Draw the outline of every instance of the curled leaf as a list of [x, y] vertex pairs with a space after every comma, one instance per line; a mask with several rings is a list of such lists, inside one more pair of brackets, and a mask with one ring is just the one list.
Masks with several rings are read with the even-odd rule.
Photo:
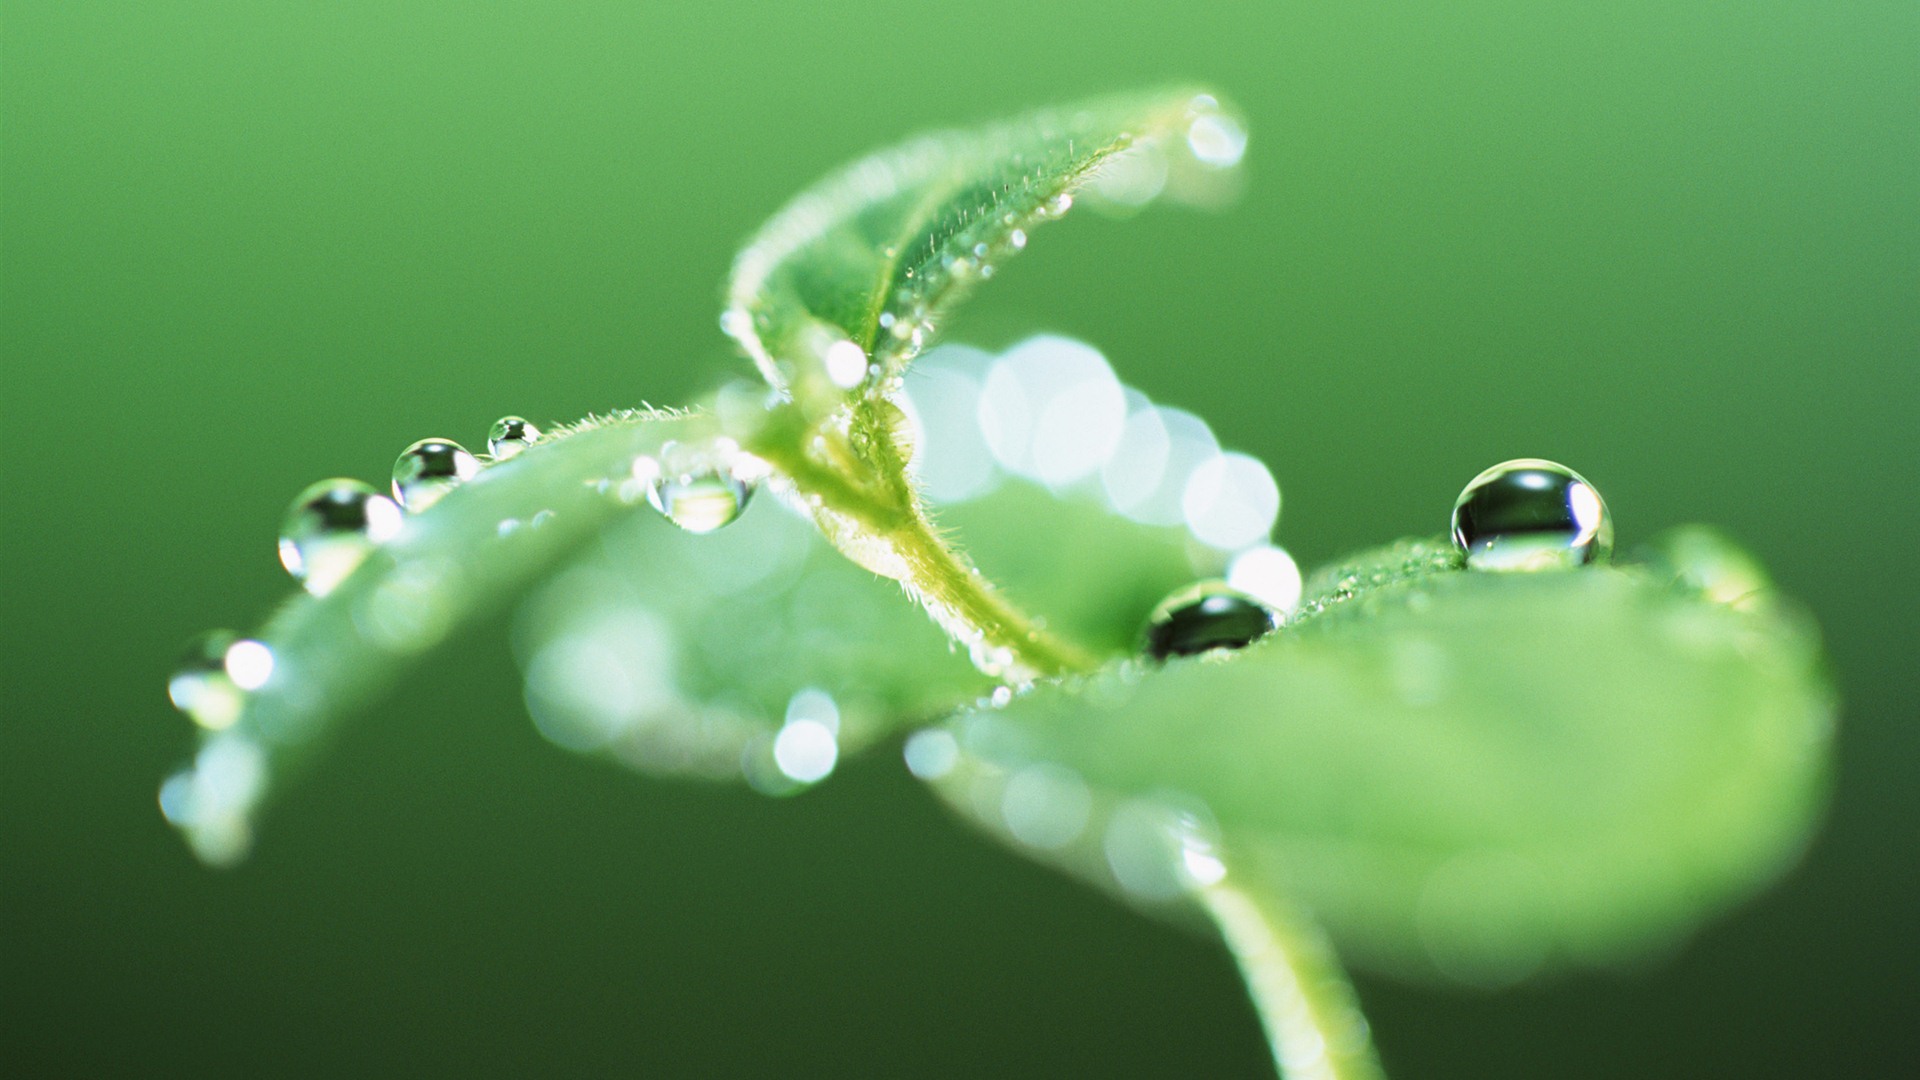
[[1163, 193], [1201, 203], [1215, 197], [1245, 150], [1244, 127], [1213, 95], [1183, 88], [1110, 98], [1035, 113], [980, 130], [933, 133], [856, 162], [796, 198], [764, 226], [734, 263], [723, 324], [772, 384], [805, 400], [835, 401], [860, 385], [883, 385], [930, 342], [936, 321], [964, 293], [1025, 246], [1032, 229], [1063, 214], [1083, 187], [1112, 204], [1140, 205]]

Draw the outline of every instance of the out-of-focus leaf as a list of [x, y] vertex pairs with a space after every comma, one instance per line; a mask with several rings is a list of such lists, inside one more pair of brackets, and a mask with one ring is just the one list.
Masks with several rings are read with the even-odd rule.
[[[809, 521], [769, 497], [728, 527], [707, 535], [689, 534], [650, 514], [611, 527], [591, 552], [543, 587], [523, 609], [516, 625], [516, 648], [527, 677], [527, 705], [543, 733], [567, 749], [600, 752], [641, 771], [748, 780], [763, 791], [778, 792], [814, 779], [838, 757], [911, 723], [927, 721], [992, 688], [896, 585], [848, 562], [829, 546]], [[779, 743], [788, 723], [816, 725]]]
[[[1173, 898], [1195, 842], [1246, 892], [1298, 898], [1325, 923], [1346, 956], [1401, 973], [1499, 985], [1556, 963], [1604, 963], [1660, 946], [1766, 881], [1797, 854], [1817, 813], [1825, 779], [1833, 703], [1810, 626], [1763, 587], [1728, 582], [1754, 565], [1736, 550], [1689, 532], [1645, 569], [1598, 567], [1569, 572], [1504, 575], [1449, 570], [1438, 545], [1408, 544], [1353, 560], [1345, 573], [1316, 576], [1324, 606], [1242, 653], [1149, 667], [1129, 663], [1075, 685], [1036, 689], [1002, 710], [974, 712], [953, 726], [966, 764], [941, 781], [948, 798], [1027, 848], [1151, 899]], [[1057, 802], [1083, 827], [1069, 840], [1048, 817]]]
[[[842, 558], [800, 514], [770, 503], [711, 535], [689, 535], [648, 514], [617, 523], [590, 550], [532, 596], [517, 622], [515, 646], [527, 675], [528, 706], [542, 731], [565, 748], [603, 753], [640, 771], [735, 779], [742, 776], [765, 791], [798, 785], [771, 754], [784, 724], [829, 714], [839, 754], [851, 753], [881, 737], [934, 720], [993, 688], [897, 587]], [[1012, 481], [943, 515], [1015, 598], [1062, 633], [1109, 656], [1129, 651], [1153, 602], [1193, 576], [1186, 531], [1131, 523], [1088, 496], [1058, 497], [1023, 481]], [[1083, 572], [1089, 551], [1100, 552], [1100, 575]], [[1036, 528], [1056, 542], [1032, 544]]]
[[936, 321], [951, 304], [1026, 244], [1030, 230], [1064, 213], [1080, 189], [1115, 206], [1138, 206], [1162, 194], [1201, 203], [1219, 197], [1245, 147], [1244, 128], [1212, 95], [1184, 88], [1103, 99], [1035, 113], [984, 129], [929, 134], [854, 163], [802, 194], [767, 223], [739, 256], [733, 268], [723, 328], [739, 342], [771, 383], [805, 398], [832, 400], [859, 384], [869, 364], [878, 365], [880, 386], [930, 341]]

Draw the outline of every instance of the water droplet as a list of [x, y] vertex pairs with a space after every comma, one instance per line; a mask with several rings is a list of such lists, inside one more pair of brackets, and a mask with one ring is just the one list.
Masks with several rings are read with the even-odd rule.
[[224, 667], [228, 676], [238, 688], [245, 692], [259, 689], [267, 683], [273, 672], [276, 662], [275, 654], [267, 645], [256, 640], [242, 639], [229, 646], [224, 654]]
[[489, 452], [495, 460], [508, 460], [539, 440], [542, 433], [537, 426], [521, 417], [509, 415], [498, 420], [490, 427], [487, 442]]
[[1303, 590], [1303, 578], [1296, 562], [1288, 552], [1278, 546], [1264, 545], [1241, 552], [1229, 565], [1226, 579], [1229, 585], [1253, 597], [1279, 613], [1288, 613], [1299, 604]]
[[1077, 839], [1087, 827], [1091, 815], [1092, 799], [1090, 789], [1077, 773], [1058, 765], [1038, 764], [1021, 769], [1009, 778], [1002, 792], [1000, 814], [1007, 829], [1019, 842], [1043, 850], [1060, 850]]
[[232, 725], [243, 710], [245, 695], [226, 672], [227, 651], [236, 643], [236, 635], [224, 630], [214, 630], [198, 636], [189, 647], [178, 668], [168, 681], [168, 695], [176, 707], [199, 725], [210, 730], [222, 730]]
[[365, 483], [351, 479], [328, 479], [309, 486], [296, 497], [283, 522], [279, 538], [279, 554], [282, 565], [314, 595], [325, 596], [361, 564], [374, 547], [398, 535], [405, 517], [397, 504]]
[[943, 729], [924, 729], [907, 738], [902, 754], [910, 772], [919, 779], [931, 781], [946, 777], [959, 763], [959, 747], [954, 735]]
[[829, 379], [837, 386], [843, 389], [852, 389], [867, 378], [869, 365], [866, 353], [859, 345], [849, 340], [841, 339], [828, 346], [824, 351], [823, 358], [824, 366]]
[[1273, 630], [1277, 624], [1275, 613], [1263, 604], [1217, 580], [1207, 580], [1180, 589], [1161, 602], [1150, 616], [1146, 636], [1145, 652], [1157, 661], [1176, 656], [1193, 656], [1221, 650], [1242, 648]]
[[799, 783], [816, 783], [832, 772], [838, 757], [837, 736], [831, 728], [817, 719], [799, 719], [785, 723], [775, 737], [772, 748], [775, 764], [785, 776]]
[[[677, 526], [697, 534], [709, 533], [737, 520], [754, 491], [753, 485], [707, 453], [673, 443], [662, 448], [660, 461], [653, 464], [647, 495], [650, 504]], [[641, 476], [641, 466], [637, 460], [635, 474]]]
[[1240, 163], [1247, 145], [1247, 132], [1232, 116], [1210, 112], [1197, 117], [1189, 127], [1187, 140], [1189, 149], [1196, 160], [1215, 168], [1230, 168]]
[[253, 840], [249, 817], [264, 793], [268, 779], [265, 752], [251, 739], [226, 733], [204, 743], [191, 767], [169, 777], [159, 792], [160, 809], [168, 821], [182, 831], [199, 858], [213, 866], [231, 865], [245, 856]]
[[477, 459], [455, 441], [430, 437], [413, 443], [397, 458], [393, 472], [393, 491], [395, 499], [409, 511], [419, 511], [431, 506], [453, 488], [477, 475], [481, 466]]
[[1612, 521], [1598, 493], [1583, 477], [1561, 464], [1541, 459], [1515, 459], [1487, 469], [1473, 479], [1458, 498], [1452, 514], [1452, 537], [1473, 570], [1530, 571], [1566, 568], [1605, 559], [1612, 549]]

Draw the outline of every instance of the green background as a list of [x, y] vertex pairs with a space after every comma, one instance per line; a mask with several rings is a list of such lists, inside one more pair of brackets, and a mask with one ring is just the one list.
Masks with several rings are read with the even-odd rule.
[[1396, 1076], [1884, 1076], [1913, 1067], [1920, 964], [1915, 532], [1920, 531], [1920, 11], [1908, 0], [1189, 4], [798, 5], [22, 2], [5, 9], [0, 397], [6, 419], [0, 858], [0, 1066], [15, 1075], [1260, 1075], [1263, 1047], [1223, 951], [1005, 854], [948, 817], [883, 751], [796, 801], [640, 779], [548, 747], [526, 722], [500, 626], [478, 628], [432, 658], [276, 806], [255, 859], [232, 873], [197, 867], [154, 808], [155, 786], [191, 746], [162, 686], [183, 639], [209, 625], [249, 625], [289, 589], [271, 547], [287, 498], [321, 475], [383, 476], [398, 448], [425, 434], [475, 441], [503, 411], [544, 418], [692, 397], [732, 362], [716, 329], [718, 286], [738, 242], [789, 195], [844, 159], [918, 129], [1171, 78], [1208, 80], [1251, 115], [1248, 198], [1223, 216], [1156, 211], [1124, 225], [1089, 218], [1049, 230], [960, 319], [959, 338], [1052, 328], [1092, 340], [1155, 399], [1191, 408], [1275, 469], [1287, 497], [1279, 537], [1309, 564], [1388, 537], [1437, 531], [1460, 484], [1496, 459], [1537, 454], [1573, 463], [1608, 496], [1625, 546], [1681, 521], [1717, 522], [1747, 542], [1823, 622], [1846, 705], [1832, 820], [1799, 872], [1664, 963], [1628, 976], [1576, 977], [1491, 995], [1360, 982]]

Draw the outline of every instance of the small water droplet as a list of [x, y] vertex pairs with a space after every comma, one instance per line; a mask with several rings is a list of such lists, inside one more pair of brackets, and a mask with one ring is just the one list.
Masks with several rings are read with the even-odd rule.
[[1580, 475], [1560, 464], [1542, 459], [1515, 459], [1484, 470], [1467, 485], [1456, 502], [1451, 519], [1454, 544], [1466, 554], [1468, 565], [1475, 570], [1526, 571], [1561, 569], [1604, 560], [1611, 552], [1613, 527], [1609, 513], [1596, 490]]
[[1146, 633], [1145, 652], [1155, 660], [1242, 648], [1273, 630], [1278, 623], [1274, 612], [1258, 601], [1218, 580], [1207, 580], [1184, 587], [1164, 599], [1151, 614]]
[[257, 640], [242, 639], [229, 646], [225, 652], [223, 665], [229, 677], [237, 687], [243, 691], [258, 690], [268, 682], [276, 665], [276, 657], [270, 647]]
[[1074, 202], [1073, 197], [1070, 193], [1061, 193], [1048, 200], [1044, 208], [1045, 213], [1054, 217], [1060, 217], [1070, 210]]
[[839, 750], [835, 731], [819, 720], [810, 718], [789, 721], [782, 726], [773, 741], [772, 752], [775, 763], [781, 772], [791, 780], [805, 784], [817, 783], [831, 773], [837, 761]]
[[[738, 519], [752, 495], [754, 486], [737, 476], [726, 465], [695, 449], [669, 444], [662, 448], [660, 461], [652, 464], [647, 494], [649, 503], [677, 526], [697, 534], [709, 533]], [[640, 463], [636, 462], [635, 476], [641, 476]]]
[[1024, 229], [1015, 228], [1008, 235], [1008, 242], [1014, 250], [1019, 250], [1024, 248], [1027, 243], [1027, 234]]
[[490, 427], [487, 440], [489, 453], [495, 460], [508, 460], [539, 440], [543, 432], [536, 426], [522, 417], [509, 415], [498, 420]]
[[480, 469], [479, 461], [458, 443], [448, 439], [430, 438], [414, 442], [397, 458], [393, 471], [393, 491], [395, 499], [409, 511], [419, 511], [431, 506], [453, 488], [477, 475]]
[[245, 695], [226, 672], [226, 654], [236, 641], [236, 634], [222, 630], [216, 630], [197, 636], [187, 649], [178, 668], [168, 681], [168, 695], [175, 706], [197, 724], [210, 730], [222, 730], [232, 725], [242, 711]]
[[924, 729], [908, 738], [903, 749], [903, 755], [909, 771], [919, 779], [931, 781], [943, 778], [953, 771], [959, 761], [960, 754], [958, 743], [952, 734], [942, 729]]
[[863, 349], [851, 340], [840, 339], [824, 349], [823, 362], [828, 378], [837, 386], [843, 389], [851, 389], [859, 385], [869, 374], [868, 357]]
[[1210, 167], [1224, 169], [1238, 165], [1244, 155], [1247, 143], [1247, 133], [1237, 120], [1224, 114], [1209, 112], [1196, 118], [1189, 127], [1187, 140], [1189, 149], [1196, 160]]
[[352, 573], [375, 547], [395, 537], [405, 522], [400, 506], [367, 484], [353, 479], [336, 478], [320, 481], [304, 489], [293, 502], [282, 524], [278, 544], [282, 565], [312, 594], [323, 597]]

